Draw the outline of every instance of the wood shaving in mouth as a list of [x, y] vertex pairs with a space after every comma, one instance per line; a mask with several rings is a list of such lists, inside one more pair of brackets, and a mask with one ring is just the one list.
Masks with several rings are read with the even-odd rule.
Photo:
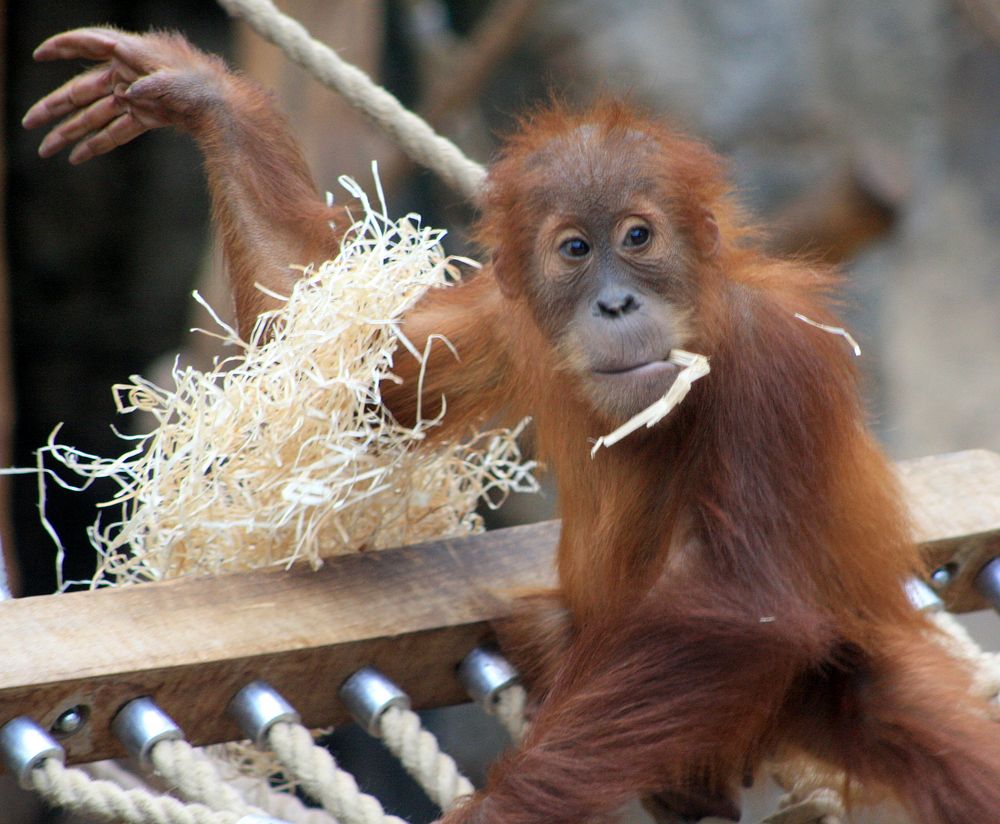
[[683, 367], [663, 397], [658, 400], [607, 435], [597, 439], [592, 448], [591, 453], [592, 459], [601, 447], [610, 447], [642, 427], [650, 428], [667, 416], [687, 395], [694, 381], [710, 373], [708, 357], [678, 349], [670, 351], [668, 361]]

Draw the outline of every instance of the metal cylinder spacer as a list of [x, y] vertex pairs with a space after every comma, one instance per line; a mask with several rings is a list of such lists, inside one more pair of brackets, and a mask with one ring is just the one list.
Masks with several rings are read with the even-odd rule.
[[482, 647], [477, 647], [467, 654], [459, 666], [459, 676], [466, 691], [473, 700], [489, 713], [493, 713], [499, 694], [508, 687], [520, 681], [519, 671], [496, 650]]
[[180, 740], [185, 737], [179, 726], [149, 697], [140, 697], [129, 702], [121, 708], [112, 721], [112, 730], [132, 757], [144, 767], [151, 767], [150, 756], [152, 748], [162, 740]]
[[410, 698], [394, 683], [373, 667], [364, 667], [349, 677], [340, 688], [339, 695], [354, 720], [372, 736], [380, 736], [380, 720], [385, 711], [394, 706], [410, 709]]
[[301, 720], [299, 713], [272, 687], [266, 681], [256, 680], [246, 685], [234, 696], [228, 707], [228, 712], [238, 725], [243, 733], [260, 747], [266, 747], [268, 733], [275, 723], [284, 722], [298, 724]]
[[47, 759], [54, 758], [64, 764], [65, 758], [65, 751], [49, 734], [45, 729], [26, 716], [20, 716], [6, 723], [0, 730], [0, 752], [10, 773], [15, 776], [20, 786], [24, 789], [30, 790], [34, 788], [32, 776], [34, 769]]
[[290, 824], [283, 819], [279, 819], [264, 815], [254, 814], [249, 814], [240, 818], [235, 824]]
[[932, 588], [929, 584], [919, 578], [913, 577], [904, 581], [904, 590], [914, 608], [919, 611], [938, 611], [944, 608], [943, 601]]
[[995, 610], [1000, 611], [1000, 556], [988, 562], [976, 576], [974, 584], [976, 589], [989, 603]]

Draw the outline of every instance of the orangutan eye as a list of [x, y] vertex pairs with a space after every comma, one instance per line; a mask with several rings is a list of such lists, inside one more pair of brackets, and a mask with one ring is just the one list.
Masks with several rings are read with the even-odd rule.
[[625, 236], [623, 245], [627, 247], [636, 248], [646, 245], [650, 239], [651, 233], [647, 226], [637, 225], [628, 230]]
[[582, 258], [588, 255], [591, 249], [590, 245], [584, 240], [578, 237], [574, 237], [565, 241], [560, 245], [559, 250], [564, 257], [571, 258]]

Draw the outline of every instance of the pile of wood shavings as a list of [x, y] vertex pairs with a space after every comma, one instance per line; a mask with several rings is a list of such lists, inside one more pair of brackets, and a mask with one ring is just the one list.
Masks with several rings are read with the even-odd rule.
[[206, 372], [173, 366], [174, 389], [163, 389], [138, 376], [114, 389], [119, 412], [146, 411], [159, 423], [147, 436], [121, 436], [134, 441], [127, 453], [117, 459], [102, 459], [57, 443], [55, 432], [39, 456], [40, 465], [49, 455], [84, 480], [76, 485], [46, 469], [65, 488], [82, 488], [98, 477], [115, 479], [120, 490], [107, 504], [117, 517], [99, 519], [89, 533], [100, 559], [93, 585], [112, 585], [288, 564], [301, 558], [319, 566], [322, 557], [474, 532], [482, 528], [474, 506], [483, 497], [494, 507], [511, 491], [536, 491], [532, 463], [523, 460], [516, 439], [521, 427], [483, 432], [468, 442], [416, 449], [436, 420], [422, 420], [412, 429], [399, 425], [380, 404], [379, 381], [392, 378], [393, 355], [400, 343], [415, 352], [398, 327], [400, 319], [428, 288], [446, 288], [456, 277], [455, 259], [446, 257], [440, 245], [444, 232], [422, 226], [415, 215], [393, 222], [372, 206], [354, 181], [340, 181], [361, 204], [365, 215], [346, 234], [339, 257], [304, 275], [282, 308], [263, 317], [249, 343], [214, 316], [224, 341], [242, 351]]

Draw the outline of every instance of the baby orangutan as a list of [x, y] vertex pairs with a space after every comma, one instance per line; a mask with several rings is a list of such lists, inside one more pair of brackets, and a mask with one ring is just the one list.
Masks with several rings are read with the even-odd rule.
[[[528, 117], [490, 169], [476, 234], [491, 263], [463, 285], [431, 291], [405, 319], [405, 332], [419, 351], [430, 334], [446, 335], [459, 356], [435, 346], [423, 385], [423, 410], [431, 416], [448, 397], [441, 436], [469, 428], [487, 416], [534, 416], [539, 454], [556, 472], [563, 528], [558, 549], [559, 590], [531, 597], [505, 632], [540, 701], [526, 742], [494, 765], [486, 789], [444, 817], [447, 823], [565, 824], [605, 818], [634, 796], [654, 796], [680, 816], [739, 815], [731, 797], [740, 780], [768, 758], [803, 752], [893, 793], [919, 824], [985, 824], [1000, 821], [1000, 729], [985, 720], [988, 708], [968, 696], [968, 676], [932, 642], [930, 624], [909, 605], [901, 584], [920, 569], [896, 479], [865, 427], [852, 356], [843, 341], [795, 318], [836, 324], [829, 303], [836, 279], [809, 266], [768, 257], [735, 208], [717, 158], [706, 147], [620, 105], [604, 104], [579, 114], [552, 107]], [[162, 125], [189, 131], [202, 149], [243, 332], [272, 301], [255, 284], [285, 292], [297, 273], [288, 266], [335, 255], [340, 212], [323, 204], [287, 125], [264, 91], [174, 34], [137, 35], [95, 27], [59, 34], [38, 47], [37, 59], [94, 60], [98, 64], [37, 103], [23, 119], [28, 128], [57, 123], [39, 147], [44, 157], [72, 145], [71, 162], [83, 162]], [[668, 354], [678, 348], [709, 356], [712, 370], [668, 418], [590, 456], [591, 443], [664, 395], [678, 373]], [[394, 369], [403, 382], [385, 386], [385, 404], [402, 421], [416, 416], [418, 363], [401, 348]]]

